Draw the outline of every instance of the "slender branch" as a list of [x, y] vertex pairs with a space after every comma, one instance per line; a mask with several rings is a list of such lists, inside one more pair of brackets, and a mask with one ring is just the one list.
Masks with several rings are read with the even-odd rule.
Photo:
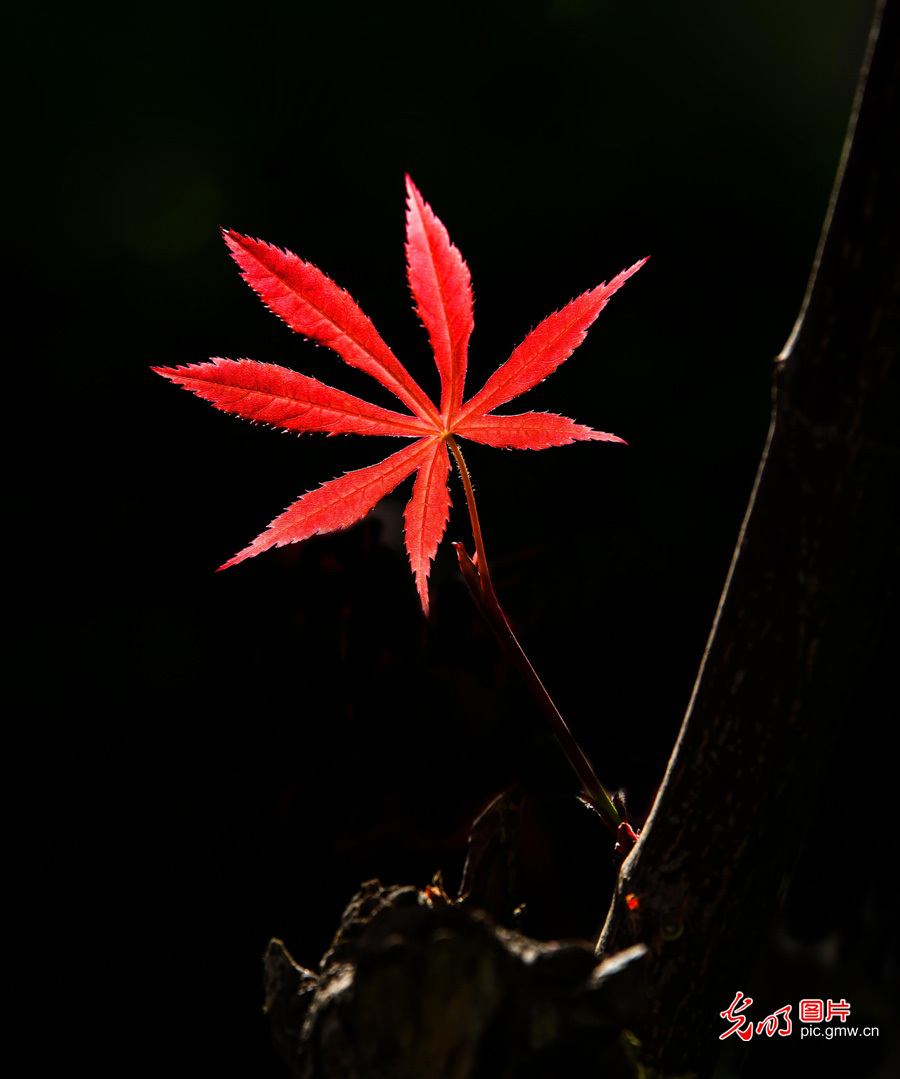
[[476, 550], [477, 563], [470, 559], [461, 542], [454, 544], [460, 563], [461, 570], [478, 609], [495, 634], [501, 647], [520, 675], [549, 723], [554, 735], [582, 785], [585, 799], [599, 814], [617, 839], [617, 848], [623, 855], [630, 850], [636, 837], [597, 777], [589, 761], [575, 739], [519, 643], [497, 598], [489, 572], [471, 479], [460, 449], [452, 435], [447, 435], [448, 445], [456, 460], [465, 490]]
[[499, 609], [499, 605], [490, 575], [488, 564], [483, 545], [483, 540], [474, 492], [469, 473], [460, 448], [452, 434], [447, 436], [447, 443], [453, 454], [464, 486], [470, 518], [476, 553], [476, 564], [478, 576], [481, 583], [481, 591], [485, 601], [490, 596]]

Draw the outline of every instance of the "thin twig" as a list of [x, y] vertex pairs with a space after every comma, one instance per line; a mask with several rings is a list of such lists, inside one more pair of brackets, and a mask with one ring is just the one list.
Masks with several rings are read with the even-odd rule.
[[452, 435], [447, 435], [447, 443], [456, 461], [465, 490], [476, 551], [476, 560], [470, 559], [461, 542], [454, 544], [460, 563], [461, 571], [478, 609], [495, 634], [501, 647], [519, 673], [547, 720], [568, 761], [582, 784], [585, 799], [599, 814], [622, 846], [629, 849], [634, 840], [634, 834], [597, 777], [591, 765], [566, 724], [517, 639], [499, 602], [489, 572], [471, 479], [460, 449]]

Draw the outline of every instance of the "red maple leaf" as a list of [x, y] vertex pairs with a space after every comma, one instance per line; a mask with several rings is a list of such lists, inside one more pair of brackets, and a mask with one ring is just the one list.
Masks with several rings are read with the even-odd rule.
[[247, 360], [213, 359], [209, 362], [153, 370], [197, 394], [221, 410], [291, 431], [388, 435], [412, 438], [416, 441], [377, 464], [347, 473], [302, 496], [271, 522], [262, 534], [219, 568], [224, 569], [264, 550], [351, 526], [415, 471], [413, 495], [404, 512], [406, 545], [424, 611], [428, 611], [427, 577], [449, 517], [449, 446], [456, 451], [455, 435], [491, 446], [516, 449], [543, 449], [580, 440], [624, 441], [617, 436], [597, 431], [559, 415], [535, 412], [498, 416], [493, 411], [543, 380], [571, 355], [612, 294], [645, 263], [644, 259], [550, 315], [532, 330], [477, 394], [463, 403], [469, 337], [473, 328], [473, 298], [468, 267], [444, 227], [407, 176], [407, 275], [418, 314], [429, 335], [441, 381], [441, 403], [438, 409], [403, 366], [350, 295], [311, 264], [288, 251], [225, 229], [223, 236], [247, 283], [291, 329], [334, 350], [345, 362], [370, 374], [401, 401], [410, 413], [390, 411], [286, 368]]

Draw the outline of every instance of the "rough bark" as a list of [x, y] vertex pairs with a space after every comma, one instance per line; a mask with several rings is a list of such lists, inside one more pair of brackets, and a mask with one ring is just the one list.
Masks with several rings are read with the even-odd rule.
[[272, 940], [266, 955], [266, 1009], [271, 1019], [277, 1048], [297, 1079], [551, 1079], [577, 1074], [602, 1074], [608, 1079], [637, 1079], [635, 1041], [627, 1032], [646, 1000], [643, 970], [646, 949], [641, 945], [600, 963], [587, 942], [539, 943], [497, 926], [482, 914], [446, 900], [440, 889], [384, 888], [375, 880], [365, 884], [346, 910], [336, 938], [316, 975], [296, 965], [280, 941]]
[[[784, 879], [796, 857], [816, 789], [839, 727], [852, 713], [853, 693], [893, 598], [900, 545], [896, 514], [900, 477], [897, 365], [898, 321], [898, 66], [900, 62], [896, 3], [878, 7], [839, 174], [804, 305], [793, 333], [778, 360], [769, 438], [691, 702], [652, 813], [636, 847], [623, 866], [598, 953], [608, 955], [641, 941], [649, 947], [650, 1009], [638, 1030], [648, 1059], [661, 1074], [705, 1073], [722, 1027], [719, 1012], [728, 1005], [769, 927]], [[835, 793], [835, 812], [853, 813], [853, 806]]]

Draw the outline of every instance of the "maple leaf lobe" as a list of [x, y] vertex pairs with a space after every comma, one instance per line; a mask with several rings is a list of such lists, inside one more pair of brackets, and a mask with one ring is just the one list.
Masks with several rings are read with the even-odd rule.
[[342, 289], [312, 264], [301, 259], [292, 252], [242, 235], [230, 230], [223, 230], [223, 236], [244, 279], [270, 309], [294, 331], [334, 350], [348, 364], [364, 371], [378, 381], [420, 416], [437, 421], [438, 417], [431, 401], [382, 339], [373, 325], [346, 290]]
[[191, 391], [220, 410], [257, 422], [294, 432], [317, 431], [329, 434], [422, 435], [432, 431], [432, 426], [421, 419], [388, 410], [287, 368], [245, 359], [235, 361], [216, 357], [209, 362], [173, 368], [155, 367], [151, 370]]
[[428, 333], [441, 381], [441, 417], [449, 425], [461, 405], [467, 365], [468, 342], [474, 327], [472, 287], [469, 270], [459, 250], [453, 245], [445, 228], [407, 175], [407, 230], [406, 251], [409, 283], [419, 316]]

